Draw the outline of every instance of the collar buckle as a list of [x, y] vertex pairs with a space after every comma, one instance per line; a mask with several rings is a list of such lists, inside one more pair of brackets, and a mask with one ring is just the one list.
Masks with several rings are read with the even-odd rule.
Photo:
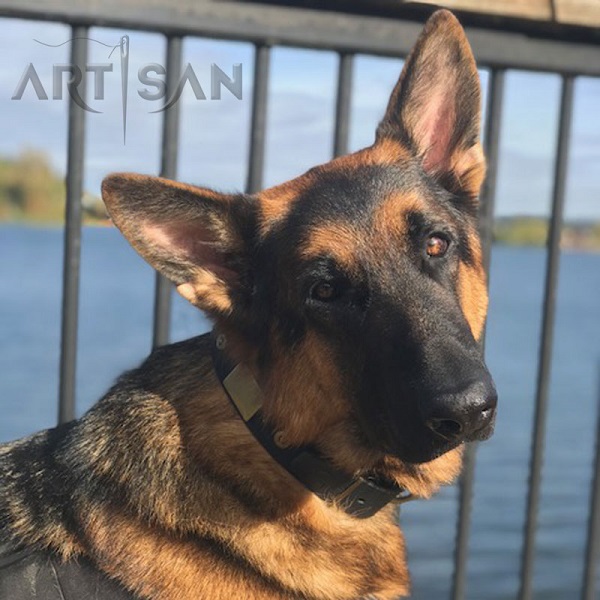
[[336, 499], [343, 507], [345, 511], [360, 518], [367, 518], [373, 515], [388, 504], [393, 503], [399, 505], [404, 503], [413, 499], [413, 495], [406, 489], [399, 486], [393, 482], [387, 481], [383, 481], [375, 476], [370, 475], [356, 478]]

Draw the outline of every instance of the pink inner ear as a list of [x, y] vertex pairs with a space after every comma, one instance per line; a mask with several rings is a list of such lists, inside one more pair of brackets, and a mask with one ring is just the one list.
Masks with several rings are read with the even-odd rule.
[[454, 104], [454, 94], [452, 89], [442, 89], [438, 86], [428, 97], [424, 99], [425, 104], [415, 126], [413, 134], [418, 147], [423, 149], [423, 165], [426, 171], [435, 172], [449, 169], [452, 151], [451, 144], [456, 122], [456, 112]]
[[192, 263], [203, 269], [210, 271], [224, 281], [231, 281], [236, 279], [236, 273], [225, 265], [225, 257], [217, 238], [211, 230], [203, 224], [178, 222], [162, 225], [146, 222], [141, 225], [140, 234], [147, 244], [155, 247], [162, 254], [168, 256], [170, 260]]

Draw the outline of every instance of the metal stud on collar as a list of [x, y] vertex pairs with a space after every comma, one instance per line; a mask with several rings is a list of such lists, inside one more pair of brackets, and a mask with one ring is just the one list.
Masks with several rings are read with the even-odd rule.
[[290, 446], [286, 439], [285, 432], [281, 431], [276, 431], [273, 437], [273, 439], [275, 443], [279, 448], [284, 449], [289, 448]]
[[217, 349], [222, 350], [224, 350], [227, 345], [227, 340], [225, 335], [223, 334], [219, 334], [216, 339], [216, 345]]

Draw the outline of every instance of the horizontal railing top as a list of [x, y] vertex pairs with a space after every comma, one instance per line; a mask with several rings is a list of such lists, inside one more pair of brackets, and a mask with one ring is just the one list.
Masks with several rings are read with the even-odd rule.
[[[7, 16], [67, 22], [93, 26], [109, 26], [268, 44], [313, 48], [348, 53], [361, 53], [388, 56], [405, 56], [413, 45], [423, 24], [395, 19], [324, 11], [312, 8], [299, 8], [254, 4], [241, 1], [217, 2], [213, 0], [183, 0], [168, 3], [157, 0], [107, 0], [100, 2], [93, 0], [0, 0], [0, 16]], [[467, 33], [480, 67], [511, 68], [577, 75], [600, 76], [600, 45], [536, 38], [520, 33], [468, 27]]]

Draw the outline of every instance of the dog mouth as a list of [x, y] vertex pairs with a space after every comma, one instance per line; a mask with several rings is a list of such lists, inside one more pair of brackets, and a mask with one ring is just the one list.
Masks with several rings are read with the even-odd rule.
[[407, 445], [399, 442], [390, 441], [381, 445], [383, 452], [396, 458], [407, 464], [420, 464], [429, 462], [434, 460], [453, 450], [463, 443], [459, 441], [440, 441], [435, 439], [431, 436], [424, 436], [418, 445], [416, 444]]
[[384, 454], [400, 460], [406, 464], [421, 464], [431, 461], [456, 448], [461, 443], [451, 440], [447, 440], [435, 436], [423, 426], [414, 426], [407, 432], [402, 431], [394, 419], [390, 418], [383, 413], [374, 419], [360, 419], [362, 433], [364, 437], [364, 442], [367, 446]]

